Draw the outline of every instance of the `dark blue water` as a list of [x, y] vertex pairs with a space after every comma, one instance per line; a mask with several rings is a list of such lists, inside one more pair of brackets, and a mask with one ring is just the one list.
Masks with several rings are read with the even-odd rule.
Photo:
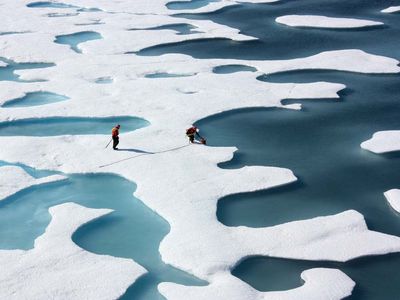
[[213, 69], [213, 73], [218, 74], [227, 74], [239, 72], [255, 72], [258, 70], [255, 68], [250, 66], [242, 65], [221, 65], [223, 66], [218, 66], [214, 68]]
[[33, 82], [40, 81], [42, 80], [37, 80], [31, 81], [21, 80], [19, 75], [15, 74], [14, 71], [19, 70], [34, 69], [38, 69], [52, 67], [56, 65], [52, 63], [17, 63], [11, 60], [9, 60], [5, 58], [0, 57], [0, 61], [2, 61], [8, 64], [8, 65], [4, 67], [0, 67], [0, 81], [6, 81], [27, 82]]
[[170, 2], [166, 5], [168, 9], [173, 10], [182, 10], [197, 9], [205, 6], [212, 2], [218, 2], [218, 0], [193, 0], [189, 1], [172, 1]]
[[[275, 82], [304, 82], [320, 80], [334, 82], [345, 83], [348, 87], [343, 93], [340, 100], [315, 100], [301, 101], [304, 109], [300, 111], [281, 109], [250, 110], [225, 114], [224, 118], [214, 117], [198, 124], [206, 136], [213, 136], [207, 140], [209, 145], [236, 145], [240, 150], [234, 161], [224, 166], [237, 167], [244, 165], [270, 165], [291, 168], [300, 179], [297, 183], [267, 191], [245, 195], [238, 195], [220, 200], [218, 207], [218, 218], [227, 225], [245, 225], [258, 227], [275, 225], [284, 222], [337, 213], [346, 209], [356, 209], [365, 215], [370, 227], [400, 235], [400, 219], [388, 206], [382, 193], [397, 186], [400, 180], [400, 159], [395, 155], [376, 155], [360, 148], [360, 143], [370, 138], [375, 131], [400, 128], [400, 75], [384, 75], [370, 76], [339, 72], [319, 71], [302, 71], [264, 77]], [[286, 102], [301, 102], [296, 100], [286, 100]]]
[[26, 107], [42, 105], [58, 102], [66, 100], [70, 98], [65, 96], [49, 92], [44, 92], [40, 91], [42, 92], [36, 92], [28, 93], [23, 97], [7, 101], [1, 106], [4, 107]]
[[[242, 225], [254, 227], [270, 226], [286, 222], [333, 214], [349, 209], [356, 209], [364, 215], [370, 229], [400, 236], [400, 217], [387, 203], [383, 195], [383, 191], [398, 187], [400, 180], [400, 153], [377, 155], [360, 148], [360, 143], [370, 138], [374, 132], [381, 130], [400, 129], [400, 75], [364, 75], [330, 71], [309, 71], [305, 70], [261, 76], [257, 80], [275, 82], [305, 82], [326, 81], [346, 84], [347, 88], [341, 93], [341, 99], [309, 100], [285, 100], [286, 104], [302, 102], [303, 111], [279, 109], [249, 109], [225, 113], [202, 120], [198, 123], [210, 146], [236, 146], [240, 149], [231, 162], [221, 164], [221, 168], [236, 168], [246, 165], [261, 165], [291, 168], [299, 179], [296, 183], [265, 191], [235, 195], [220, 199], [217, 214], [218, 219], [229, 227]], [[400, 59], [400, 18], [395, 14], [382, 14], [380, 10], [392, 5], [400, 5], [399, 1], [373, 1], [361, 0], [339, 1], [316, 0], [288, 1], [271, 4], [245, 4], [220, 10], [213, 13], [181, 16], [197, 19], [208, 19], [240, 29], [242, 33], [257, 37], [259, 41], [237, 42], [224, 39], [205, 39], [158, 46], [142, 50], [140, 55], [158, 55], [168, 53], [183, 53], [199, 58], [280, 59], [303, 57], [325, 51], [357, 48], [372, 53]], [[299, 261], [261, 257], [246, 259], [232, 273], [259, 290], [285, 290], [301, 285], [300, 274], [303, 270], [315, 267], [336, 267], [347, 273], [357, 284], [351, 299], [397, 299], [400, 281], [396, 273], [400, 266], [400, 254], [359, 259], [343, 264], [328, 262]], [[348, 17], [383, 21], [386, 25], [378, 28], [339, 30], [293, 28], [275, 23], [275, 17], [289, 14], [317, 14], [335, 17]], [[234, 68], [225, 66], [213, 70], [218, 74], [241, 71], [243, 67]]]
[[[220, 166], [226, 168], [236, 168], [245, 165], [262, 165], [286, 167], [294, 171], [299, 182], [265, 191], [235, 195], [220, 199], [217, 211], [217, 218], [228, 226], [244, 225], [254, 227], [270, 226], [291, 221], [338, 213], [347, 209], [355, 209], [364, 215], [370, 229], [400, 236], [400, 216], [388, 204], [383, 195], [383, 191], [398, 187], [400, 180], [400, 153], [377, 155], [360, 148], [360, 143], [370, 138], [375, 131], [400, 128], [400, 75], [381, 75], [373, 76], [324, 71], [296, 71], [262, 77], [260, 79], [275, 82], [306, 82], [320, 80], [343, 83], [349, 87], [342, 93], [340, 100], [286, 100], [286, 102], [302, 102], [304, 110], [300, 111], [280, 109], [251, 109], [227, 113], [207, 119], [198, 123], [210, 145], [222, 146], [235, 145], [240, 149], [233, 161]], [[400, 280], [392, 274], [400, 267], [400, 255], [373, 257], [335, 266], [347, 273], [358, 284], [352, 299], [396, 299]], [[330, 267], [333, 263], [320, 263], [278, 260], [266, 258], [247, 259], [233, 271], [235, 275], [257, 288], [263, 290], [287, 289], [292, 288], [301, 271], [311, 267], [326, 266]], [[381, 276], [385, 272], [393, 275]], [[285, 279], [291, 277], [292, 281]]]
[[[287, 0], [268, 4], [243, 4], [223, 9], [213, 13], [177, 15], [187, 18], [211, 20], [215, 22], [237, 28], [244, 34], [256, 37], [260, 40], [239, 42], [223, 39], [206, 39], [182, 42], [148, 48], [138, 52], [142, 55], [158, 55], [168, 53], [181, 53], [190, 55], [197, 58], [227, 58], [250, 59], [283, 59], [303, 57], [330, 50], [359, 48], [368, 52], [390, 56], [398, 55], [398, 50], [400, 46], [400, 19], [397, 14], [390, 14], [380, 13], [380, 10], [392, 5], [400, 5], [400, 1], [386, 0], [351, 0], [347, 1], [329, 0], [306, 0], [302, 1]], [[385, 26], [377, 28], [350, 29], [344, 30], [295, 28], [276, 23], [275, 19], [280, 16], [290, 14], [312, 14], [336, 17], [345, 17], [367, 19], [384, 22]]]
[[77, 9], [77, 12], [97, 12], [102, 11], [101, 9], [97, 8], [92, 8], [80, 7], [72, 5], [59, 2], [40, 1], [38, 2], [33, 2], [28, 4], [27, 7], [34, 8], [58, 8], [60, 9], [73, 8]]
[[398, 299], [400, 280], [397, 267], [400, 262], [400, 254], [391, 254], [391, 255], [372, 257], [374, 258], [361, 258], [344, 264], [331, 262], [319, 262], [281, 259], [264, 257], [256, 257], [248, 259], [242, 263], [233, 270], [233, 274], [261, 291], [271, 291], [292, 289], [301, 286], [303, 283], [300, 277], [301, 272], [308, 269], [319, 267], [340, 269], [356, 281], [356, 285], [351, 296], [345, 299], [360, 300], [368, 299], [383, 300], [393, 300]]
[[66, 4], [58, 2], [40, 1], [38, 2], [34, 2], [27, 4], [27, 7], [34, 8], [78, 8], [77, 6], [69, 5], [71, 4]]
[[129, 132], [149, 125], [149, 122], [143, 119], [135, 117], [118, 117], [96, 118], [70, 117], [55, 117], [53, 118], [31, 119], [26, 119], [14, 121], [0, 122], [0, 136], [47, 136], [70, 135], [104, 134], [110, 134], [113, 127], [117, 124], [121, 124], [121, 133], [125, 132]]
[[99, 33], [92, 31], [82, 31], [84, 32], [73, 33], [75, 34], [62, 35], [56, 36], [55, 43], [69, 45], [73, 51], [74, 50], [77, 53], [82, 53], [81, 49], [77, 46], [82, 43], [93, 40], [102, 39], [102, 37]]
[[129, 289], [122, 299], [164, 299], [157, 291], [157, 284], [162, 281], [170, 281], [188, 285], [197, 285], [205, 283], [162, 262], [158, 249], [160, 241], [169, 231], [169, 224], [146, 206], [138, 199], [133, 196], [136, 185], [121, 177], [109, 174], [89, 174], [85, 175], [77, 174], [70, 174], [67, 181], [47, 184], [26, 189], [0, 202], [0, 249], [32, 249], [35, 238], [42, 234], [50, 221], [48, 207], [67, 202], [74, 202], [89, 208], [109, 208], [115, 210], [110, 214], [80, 227], [72, 237], [73, 241], [81, 247], [91, 252], [133, 259], [146, 268], [149, 272]]

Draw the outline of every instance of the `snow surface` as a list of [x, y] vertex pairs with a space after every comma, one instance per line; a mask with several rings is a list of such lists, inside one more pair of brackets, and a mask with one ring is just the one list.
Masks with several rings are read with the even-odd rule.
[[[301, 273], [301, 277], [305, 283], [300, 287], [288, 291], [266, 292], [259, 292], [235, 277], [222, 274], [216, 277], [211, 285], [204, 287], [194, 287], [179, 285], [172, 283], [161, 283], [158, 288], [164, 296], [170, 300], [177, 300], [186, 299], [201, 300], [205, 299], [222, 300], [228, 299], [233, 300], [261, 300], [265, 299], [272, 300], [290, 300], [294, 299], [321, 300], [329, 300], [342, 299], [350, 295], [355, 284], [349, 277], [342, 272], [335, 269], [316, 268], [307, 270]], [[314, 291], [319, 291], [318, 296]]]
[[400, 130], [389, 130], [387, 131], [381, 131], [374, 133], [372, 138], [368, 140], [361, 143], [361, 147], [372, 152], [377, 153], [384, 153], [396, 151], [400, 151]]
[[358, 19], [346, 18], [341, 18], [321, 16], [313, 15], [287, 15], [276, 18], [276, 22], [289, 26], [298, 27], [304, 27], [327, 28], [359, 28], [366, 27], [383, 25], [383, 23], [375, 21]]
[[384, 194], [389, 203], [392, 207], [395, 210], [400, 213], [400, 189], [392, 189], [390, 190], [385, 192]]
[[8, 64], [2, 61], [0, 61], [0, 67], [6, 67]]
[[33, 186], [64, 180], [67, 178], [61, 175], [54, 175], [42, 178], [37, 179], [31, 176], [22, 169], [22, 168], [14, 166], [4, 166], [0, 168], [0, 200], [3, 200], [8, 197], [14, 194], [23, 189]]
[[381, 11], [381, 12], [386, 13], [395, 13], [400, 11], [400, 6], [393, 6], [389, 7]]
[[[186, 128], [200, 119], [226, 111], [249, 107], [287, 107], [281, 104], [282, 99], [303, 99], [338, 98], [337, 94], [345, 85], [326, 82], [302, 83], [269, 83], [256, 80], [259, 75], [292, 70], [313, 69], [328, 69], [364, 73], [396, 73], [400, 71], [397, 60], [371, 54], [355, 49], [324, 52], [313, 56], [287, 60], [263, 61], [225, 59], [195, 59], [187, 55], [139, 56], [133, 52], [152, 46], [202, 38], [225, 38], [239, 41], [255, 39], [241, 34], [239, 30], [209, 21], [179, 19], [170, 15], [178, 11], [167, 10], [167, 0], [138, 1], [84, 0], [70, 0], [62, 2], [82, 7], [95, 7], [103, 10], [64, 17], [48, 17], [49, 13], [75, 13], [75, 9], [42, 9], [25, 7], [30, 1], [2, 1], [0, 28], [5, 31], [31, 31], [23, 34], [0, 36], [1, 56], [20, 62], [52, 62], [57, 66], [41, 69], [17, 70], [22, 79], [47, 81], [22, 83], [0, 80], [0, 104], [28, 93], [41, 90], [68, 96], [69, 100], [37, 107], [0, 109], [0, 121], [63, 116], [100, 117], [127, 115], [141, 117], [151, 122], [150, 126], [126, 134], [122, 123], [120, 152], [104, 149], [110, 136], [1, 137], [0, 159], [11, 162], [21, 162], [33, 167], [72, 173], [110, 172], [121, 175], [137, 184], [136, 196], [170, 223], [171, 230], [161, 243], [160, 252], [164, 261], [210, 282], [210, 286], [195, 289], [196, 297], [206, 299], [216, 289], [222, 294], [235, 292], [235, 297], [245, 299], [255, 294], [250, 287], [232, 276], [229, 271], [241, 260], [254, 254], [300, 259], [345, 261], [362, 256], [400, 251], [400, 238], [368, 230], [362, 215], [352, 210], [336, 215], [288, 223], [266, 228], [226, 227], [216, 220], [216, 206], [218, 199], [229, 194], [259, 190], [293, 182], [297, 179], [290, 170], [276, 167], [249, 166], [231, 170], [220, 169], [216, 164], [232, 159], [235, 148], [215, 148], [188, 144], [184, 133]], [[0, 272], [3, 298], [9, 298], [14, 290], [18, 297], [42, 298], [63, 295], [67, 298], [116, 298], [145, 271], [130, 260], [94, 255], [84, 251], [71, 242], [70, 236], [80, 225], [109, 211], [87, 209], [71, 203], [51, 208], [53, 219], [45, 234], [37, 239], [34, 249], [27, 251], [0, 251], [0, 261], [4, 267]], [[306, 284], [298, 289], [277, 293], [283, 300], [294, 295], [304, 299], [336, 299], [350, 292], [354, 283], [340, 271], [316, 269], [302, 273]], [[93, 30], [104, 38], [79, 44], [83, 54], [76, 53], [67, 46], [54, 43], [55, 36]], [[230, 64], [242, 64], [255, 67], [257, 72], [239, 72], [231, 74], [213, 74], [213, 67]], [[169, 24], [180, 24], [184, 21], [200, 33], [178, 36], [174, 30], [149, 30], [154, 27]], [[193, 11], [211, 11], [238, 3], [234, 1], [218, 1]], [[159, 288], [173, 299], [184, 289], [177, 285], [164, 284]], [[196, 74], [189, 77], [161, 78], [145, 78], [147, 74], [164, 72], [174, 74]], [[112, 77], [113, 83], [102, 86], [94, 82], [98, 77]], [[149, 151], [155, 154], [134, 153], [135, 149]], [[297, 103], [286, 108], [300, 108]], [[268, 1], [253, 0], [248, 2], [259, 3]]]
[[111, 212], [107, 209], [89, 209], [73, 203], [67, 203], [50, 208], [52, 219], [44, 234], [35, 240], [34, 249], [26, 251], [20, 250], [0, 250], [0, 298], [5, 299], [115, 299], [122, 295], [129, 284], [146, 272], [146, 270], [131, 260], [103, 255], [95, 255], [80, 248], [72, 242], [71, 236], [77, 228], [81, 225]]

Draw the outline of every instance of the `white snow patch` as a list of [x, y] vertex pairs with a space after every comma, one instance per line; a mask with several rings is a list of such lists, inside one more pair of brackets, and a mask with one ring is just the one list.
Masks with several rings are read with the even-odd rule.
[[65, 180], [67, 177], [60, 175], [55, 175], [41, 178], [37, 179], [31, 176], [22, 169], [22, 168], [14, 166], [4, 166], [0, 168], [0, 200], [2, 200], [9, 196], [14, 194], [21, 190], [29, 187], [57, 181]]
[[368, 140], [361, 143], [361, 147], [372, 152], [377, 153], [384, 153], [396, 151], [400, 151], [400, 130], [389, 130], [387, 131], [381, 131], [374, 133], [372, 138]]
[[385, 9], [381, 10], [381, 12], [386, 13], [395, 13], [400, 11], [400, 6], [391, 6]]
[[[6, 67], [8, 64], [3, 61], [0, 61], [0, 67]], [[1, 69], [0, 68], [0, 70], [1, 70]]]
[[392, 189], [390, 190], [385, 192], [384, 195], [393, 209], [400, 213], [400, 189]]
[[375, 21], [358, 19], [348, 18], [341, 18], [331, 17], [312, 15], [287, 15], [276, 18], [276, 22], [289, 26], [298, 27], [303, 27], [326, 28], [361, 28], [366, 27], [383, 25], [383, 23]]
[[82, 249], [72, 242], [71, 236], [81, 225], [111, 212], [109, 209], [89, 209], [73, 203], [67, 203], [50, 208], [52, 219], [44, 234], [36, 239], [34, 249], [26, 251], [20, 250], [0, 250], [0, 298], [5, 299], [115, 299], [122, 295], [129, 286], [139, 277], [147, 271], [131, 260], [122, 258], [117, 258], [105, 255], [96, 255]]
[[159, 284], [158, 289], [167, 299], [172, 300], [190, 299], [197, 300], [209, 299], [218, 300], [223, 300], [227, 299], [234, 300], [290, 300], [294, 299], [321, 300], [321, 299], [328, 300], [342, 299], [350, 295], [355, 285], [355, 283], [345, 274], [338, 269], [316, 268], [303, 271], [300, 277], [305, 281], [303, 285], [297, 288], [286, 291], [280, 291], [262, 292], [258, 291], [237, 278], [227, 274], [220, 274], [214, 278], [212, 282], [207, 286], [201, 287], [185, 286], [172, 283], [163, 283]]
[[395, 59], [377, 55], [370, 54], [364, 51], [356, 49], [349, 49], [347, 50], [340, 50], [326, 51], [312, 56], [301, 58], [287, 60], [271, 61], [247, 61], [241, 60], [231, 61], [231, 63], [243, 64], [254, 67], [267, 74], [288, 71], [312, 69], [320, 69], [335, 70], [362, 73], [396, 73], [400, 72], [399, 61]]

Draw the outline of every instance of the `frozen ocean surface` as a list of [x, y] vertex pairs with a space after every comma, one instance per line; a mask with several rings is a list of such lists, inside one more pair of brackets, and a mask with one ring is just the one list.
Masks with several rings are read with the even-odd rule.
[[[33, 247], [34, 239], [43, 233], [50, 220], [48, 208], [61, 203], [72, 202], [91, 208], [107, 208], [114, 209], [113, 213], [84, 225], [76, 232], [72, 238], [77, 245], [92, 252], [100, 254], [107, 254], [119, 257], [131, 258], [146, 268], [149, 272], [126, 292], [122, 299], [162, 299], [156, 289], [158, 282], [167, 281], [190, 285], [204, 284], [203, 282], [162, 262], [158, 249], [161, 240], [169, 230], [169, 224], [132, 195], [136, 188], [135, 184], [121, 177], [109, 174], [69, 174], [67, 181], [57, 182], [26, 189], [0, 202], [0, 249], [29, 249]], [[43, 175], [48, 176], [55, 173], [50, 171], [35, 170], [22, 166], [27, 171], [34, 176]]]
[[[164, 10], [156, 13], [144, 2], [126, 3], [122, 1], [98, 3], [98, 9], [72, 0], [64, 3], [47, 1], [26, 3], [25, 9], [42, 18], [68, 16], [68, 18], [49, 18], [60, 28], [49, 28], [46, 34], [25, 38], [26, 28], [5, 28], [0, 37], [0, 84], [5, 84], [1, 96], [5, 101], [0, 110], [0, 138], [8, 148], [0, 150], [0, 168], [11, 165], [21, 168], [35, 179], [57, 174], [67, 175], [67, 180], [24, 188], [0, 202], [0, 250], [34, 249], [34, 241], [44, 233], [51, 219], [48, 209], [61, 203], [74, 202], [89, 208], [110, 208], [113, 212], [82, 225], [70, 238], [81, 248], [95, 254], [131, 259], [149, 271], [128, 287], [121, 299], [165, 300], [158, 287], [160, 283], [171, 282], [198, 290], [201, 299], [202, 288], [213, 284], [225, 276], [241, 280], [258, 291], [283, 291], [303, 286], [300, 272], [314, 268], [335, 268], [347, 274], [356, 284], [350, 299], [377, 300], [398, 298], [400, 258], [398, 253], [358, 258], [346, 262], [285, 259], [258, 255], [245, 258], [232, 265], [228, 257], [203, 266], [199, 261], [207, 256], [206, 247], [192, 250], [190, 240], [208, 236], [211, 247], [225, 251], [252, 242], [238, 237], [235, 245], [218, 245], [226, 239], [220, 233], [235, 237], [237, 233], [264, 233], [258, 230], [289, 222], [336, 214], [353, 208], [362, 214], [370, 230], [400, 237], [400, 215], [389, 206], [382, 193], [400, 186], [400, 152], [378, 155], [362, 149], [359, 145], [380, 130], [400, 130], [400, 74], [364, 74], [316, 69], [311, 63], [308, 69], [264, 74], [252, 60], [284, 60], [301, 58], [332, 50], [355, 49], [400, 60], [400, 13], [381, 13], [386, 7], [398, 5], [398, 1], [334, 0], [284, 0], [273, 3], [244, 3], [225, 1], [231, 6], [205, 13], [188, 13], [188, 10], [205, 10], [221, 0], [164, 1]], [[291, 27], [275, 22], [276, 18], [295, 14], [361, 19], [382, 22], [382, 26], [334, 29]], [[291, 169], [298, 181], [256, 192], [263, 184], [263, 165]], [[49, 41], [55, 47], [45, 62], [25, 49], [3, 57], [1, 50], [6, 51], [13, 35], [17, 44], [36, 41], [40, 44], [35, 53], [42, 53]], [[295, 88], [315, 81], [343, 84], [347, 87], [338, 93], [340, 98], [328, 99], [322, 95], [335, 95], [340, 85], [327, 86], [310, 94], [314, 99], [299, 98]], [[210, 147], [188, 146], [183, 129], [193, 123], [197, 124]], [[117, 152], [104, 150], [111, 128], [118, 123], [122, 124], [121, 142], [130, 145]], [[250, 184], [247, 192], [230, 195], [231, 187], [219, 185], [221, 177], [233, 180], [228, 184], [240, 186], [244, 180], [236, 173], [245, 174], [254, 174], [254, 185]], [[69, 81], [66, 91], [78, 86], [85, 98], [97, 98], [94, 106], [91, 100], [74, 102], [62, 90], [62, 75]], [[155, 39], [153, 34], [159, 34], [159, 44], [136, 51], [124, 51], [129, 47], [140, 48], [141, 42], [129, 35], [142, 33], [143, 41]], [[226, 111], [225, 96], [233, 103], [247, 95], [250, 101], [236, 106], [248, 108]], [[43, 80], [21, 80], [17, 70], [35, 72], [36, 68]], [[193, 235], [183, 235], [182, 220], [201, 228]], [[82, 136], [76, 152], [63, 135]], [[210, 210], [208, 194], [222, 196]], [[33, 144], [32, 148], [15, 147], [15, 139]], [[31, 117], [18, 117], [18, 110], [32, 110]], [[127, 63], [110, 67], [107, 62], [117, 62], [120, 55]], [[190, 21], [214, 21], [201, 28]], [[24, 91], [25, 97], [9, 98], [19, 91]], [[79, 45], [86, 42], [89, 51], [82, 51]], [[251, 102], [252, 97], [260, 99], [265, 94], [265, 101]], [[54, 156], [42, 154], [48, 149], [55, 151]], [[281, 179], [275, 182], [284, 182], [282, 174], [270, 172]], [[257, 38], [239, 40], [240, 34]], [[38, 166], [51, 166], [52, 170], [41, 170]], [[239, 30], [233, 34], [223, 25]], [[278, 108], [282, 95], [289, 95]], [[103, 45], [111, 55], [102, 55]], [[188, 207], [198, 207], [197, 216]], [[394, 246], [384, 253], [397, 252]], [[221, 162], [218, 169], [209, 166]], [[336, 249], [322, 249], [333, 254]], [[231, 158], [232, 147], [238, 147]], [[182, 198], [186, 206], [178, 206]], [[183, 36], [189, 40], [177, 42]], [[88, 102], [94, 110], [85, 107]], [[320, 91], [321, 99], [315, 96]]]

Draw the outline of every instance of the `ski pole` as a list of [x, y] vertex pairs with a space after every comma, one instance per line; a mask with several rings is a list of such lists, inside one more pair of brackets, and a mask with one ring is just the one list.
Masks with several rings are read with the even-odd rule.
[[196, 132], [196, 134], [200, 139], [204, 139], [200, 134]]
[[112, 137], [108, 143], [105, 148], [107, 148], [111, 142], [112, 141]]

